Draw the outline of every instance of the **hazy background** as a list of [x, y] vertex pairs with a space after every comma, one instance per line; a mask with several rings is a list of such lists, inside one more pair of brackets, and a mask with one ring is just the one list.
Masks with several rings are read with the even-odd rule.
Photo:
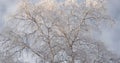
[[[120, 6], [119, 8], [120, 4], [120, 0], [108, 0], [108, 1], [107, 5], [109, 10], [109, 14], [116, 20], [116, 23], [112, 29], [111, 28], [107, 28], [105, 27], [102, 32], [102, 35], [97, 37], [101, 37], [101, 38], [105, 43], [108, 47], [108, 48], [118, 54], [120, 53], [120, 23], [119, 25], [120, 21], [119, 23], [120, 17]], [[18, 0], [0, 0], [0, 31], [3, 27], [5, 18], [4, 20], [4, 18], [6, 15], [15, 10], [16, 6], [16, 2], [17, 4]], [[36, 0], [31, 0], [34, 1]], [[82, 1], [84, 0], [79, 0]]]

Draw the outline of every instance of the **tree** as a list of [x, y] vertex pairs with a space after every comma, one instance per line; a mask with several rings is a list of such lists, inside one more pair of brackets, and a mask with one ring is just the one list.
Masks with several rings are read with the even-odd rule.
[[[78, 3], [77, 0], [76, 1], [72, 0], [67, 0], [61, 3], [58, 2], [54, 0], [47, 0], [41, 1], [37, 3], [29, 3], [31, 2], [26, 0], [21, 2], [17, 11], [14, 15], [13, 15], [11, 20], [7, 21], [6, 25], [7, 25], [4, 32], [2, 35], [5, 36], [6, 39], [8, 39], [8, 42], [4, 41], [4, 43], [6, 42], [8, 46], [4, 46], [7, 47], [9, 52], [8, 54], [11, 53], [9, 56], [10, 57], [19, 57], [25, 52], [29, 53], [27, 54], [32, 54], [36, 59], [36, 63], [63, 63], [61, 62], [74, 63], [78, 62], [87, 63], [101, 63], [98, 61], [101, 61], [103, 63], [107, 63], [106, 61], [110, 59], [108, 58], [106, 58], [107, 55], [111, 57], [111, 56], [107, 54], [108, 52], [107, 50], [102, 43], [103, 42], [98, 41], [91, 37], [90, 31], [91, 32], [95, 30], [101, 30], [98, 28], [102, 25], [100, 24], [105, 25], [112, 22], [112, 19], [107, 14], [107, 12], [103, 4], [101, 2], [101, 7], [97, 8], [96, 8], [92, 6], [88, 7], [87, 8], [86, 3]], [[6, 29], [10, 29], [8, 30], [6, 30]], [[93, 58], [93, 59], [91, 58], [92, 56]]]

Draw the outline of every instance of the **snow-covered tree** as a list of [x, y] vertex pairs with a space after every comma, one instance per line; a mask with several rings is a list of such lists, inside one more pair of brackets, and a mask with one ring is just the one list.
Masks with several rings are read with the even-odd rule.
[[98, 28], [104, 25], [104, 26], [107, 24], [111, 24], [112, 22], [112, 20], [108, 14], [107, 16], [107, 9], [106, 11], [105, 7], [93, 8], [92, 6], [88, 8], [87, 6], [86, 8], [86, 3], [78, 3], [77, 0], [76, 1], [72, 0], [67, 0], [60, 3], [54, 0], [44, 0], [36, 3], [32, 3], [29, 1], [26, 0], [19, 3], [18, 10], [13, 14], [11, 19], [7, 21], [6, 22], [6, 27], [4, 28], [5, 30], [3, 31], [1, 36], [5, 36], [5, 40], [0, 40], [4, 43], [1, 49], [4, 48], [7, 55], [8, 54], [9, 54], [8, 57], [13, 57], [14, 61], [20, 61], [23, 63], [27, 62], [26, 58], [22, 60], [20, 59], [27, 56], [31, 59], [27, 61], [32, 61], [32, 63], [60, 63], [64, 62], [71, 63], [109, 63], [110, 58], [112, 58], [112, 53], [106, 49], [106, 48], [102, 42], [95, 39], [91, 36], [91, 32], [97, 30], [101, 30]]

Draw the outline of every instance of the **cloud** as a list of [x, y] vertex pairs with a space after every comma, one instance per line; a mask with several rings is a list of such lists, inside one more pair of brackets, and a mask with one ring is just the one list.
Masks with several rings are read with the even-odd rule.
[[110, 0], [108, 1], [108, 5], [109, 13], [116, 19], [120, 19], [120, 0]]
[[18, 0], [0, 0], [0, 31], [2, 29], [4, 22], [4, 16], [10, 11], [15, 10], [11, 8], [14, 8], [15, 5]]
[[120, 0], [108, 0], [107, 6], [109, 13], [113, 18], [116, 22], [116, 23], [113, 28], [108, 28], [110, 29], [107, 28], [103, 29], [101, 37], [101, 40], [105, 42], [105, 43], [109, 49], [110, 50], [114, 52], [115, 53], [119, 54], [120, 56], [120, 26], [119, 28], [120, 22]]

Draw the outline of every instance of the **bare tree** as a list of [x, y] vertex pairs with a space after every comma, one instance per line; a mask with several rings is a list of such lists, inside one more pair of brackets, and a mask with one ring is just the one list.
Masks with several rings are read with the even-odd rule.
[[[99, 27], [101, 27], [101, 23], [102, 25], [102, 26], [112, 22], [112, 21], [111, 17], [107, 15], [107, 12], [104, 6], [101, 1], [101, 6], [97, 7], [99, 8], [92, 7], [94, 6], [87, 7], [85, 2], [81, 3], [78, 3], [77, 0], [67, 0], [63, 2], [58, 2], [54, 0], [47, 0], [41, 1], [37, 3], [29, 3], [31, 2], [26, 0], [21, 2], [17, 11], [14, 15], [13, 15], [11, 20], [7, 21], [6, 25], [8, 25], [5, 27], [9, 27], [9, 30], [6, 30], [1, 34], [7, 38], [8, 42], [4, 41], [3, 44], [4, 42], [3, 46], [6, 43], [8, 51], [4, 51], [6, 52], [10, 51], [8, 52], [13, 53], [8, 56], [11, 57], [19, 57], [25, 52], [32, 54], [36, 59], [36, 62], [34, 63], [60, 63], [64, 62], [71, 63], [75, 63], [78, 61], [84, 63], [101, 63], [98, 61], [102, 61], [102, 63], [106, 63], [105, 61], [109, 59], [107, 57], [104, 62], [104, 58], [108, 55], [107, 53], [109, 53], [104, 45], [99, 42], [92, 37], [90, 32], [96, 30], [100, 30]], [[103, 56], [104, 51], [105, 53]]]

